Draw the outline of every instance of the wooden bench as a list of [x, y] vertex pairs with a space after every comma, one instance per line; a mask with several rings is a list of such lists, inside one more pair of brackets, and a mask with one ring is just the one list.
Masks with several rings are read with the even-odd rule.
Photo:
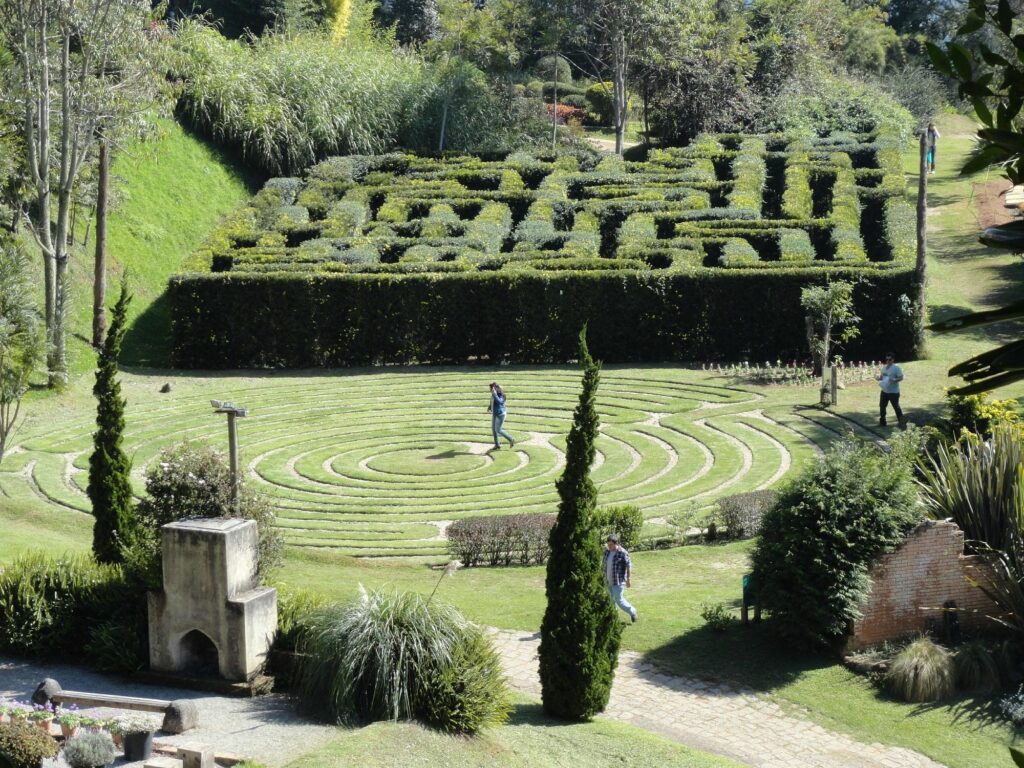
[[108, 694], [100, 694], [76, 691], [62, 690], [51, 697], [51, 701], [64, 706], [74, 705], [80, 709], [98, 707], [103, 707], [136, 711], [143, 711], [164, 714], [171, 704], [169, 700], [164, 700]]
[[41, 682], [31, 697], [33, 703], [43, 705], [51, 702], [56, 705], [67, 706], [73, 705], [81, 709], [92, 708], [106, 708], [157, 713], [163, 715], [162, 730], [169, 733], [178, 734], [198, 727], [198, 711], [193, 700], [180, 700], [172, 701], [140, 697], [67, 690], [62, 689], [58, 681], [48, 678]]

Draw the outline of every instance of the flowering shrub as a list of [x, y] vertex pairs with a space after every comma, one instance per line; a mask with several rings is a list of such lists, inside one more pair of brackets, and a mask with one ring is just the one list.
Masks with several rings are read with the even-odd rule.
[[262, 579], [280, 562], [283, 541], [281, 535], [274, 527], [274, 514], [267, 502], [243, 485], [239, 488], [237, 508], [232, 501], [232, 479], [229, 465], [225, 456], [208, 445], [184, 443], [161, 452], [155, 462], [148, 467], [145, 480], [147, 495], [139, 504], [140, 541], [126, 557], [126, 562], [154, 586], [159, 586], [161, 566], [159, 528], [167, 523], [186, 518], [239, 517], [255, 520], [260, 531], [259, 574]]
[[549, 117], [555, 117], [556, 122], [561, 125], [565, 125], [571, 121], [581, 124], [587, 116], [584, 110], [564, 104], [545, 104]]

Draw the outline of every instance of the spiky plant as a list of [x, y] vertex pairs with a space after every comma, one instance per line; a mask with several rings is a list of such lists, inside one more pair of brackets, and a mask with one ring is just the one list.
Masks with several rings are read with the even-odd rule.
[[118, 373], [118, 363], [126, 327], [127, 311], [131, 298], [126, 281], [123, 277], [119, 297], [113, 310], [109, 332], [98, 357], [95, 383], [93, 392], [97, 400], [97, 429], [94, 435], [94, 449], [89, 461], [89, 478], [87, 491], [95, 518], [93, 532], [93, 553], [99, 562], [114, 563], [123, 561], [122, 548], [132, 541], [137, 524], [130, 480], [131, 462], [122, 449], [122, 435], [125, 427], [124, 412], [126, 401], [122, 396]]
[[954, 667], [950, 653], [926, 637], [921, 637], [906, 647], [893, 661], [886, 675], [886, 685], [893, 694], [903, 701], [919, 703], [937, 701], [950, 697], [954, 692]]
[[583, 369], [582, 389], [567, 442], [566, 467], [556, 486], [560, 497], [557, 519], [551, 532], [546, 581], [547, 605], [541, 628], [540, 667], [543, 708], [549, 715], [570, 720], [587, 720], [603, 710], [607, 704], [616, 667], [621, 631], [601, 573], [601, 551], [595, 531], [594, 514], [597, 492], [589, 474], [595, 455], [594, 443], [599, 424], [595, 401], [601, 367], [588, 354], [585, 326], [579, 340], [580, 359]]
[[956, 685], [959, 690], [989, 694], [998, 691], [1000, 687], [1000, 670], [996, 659], [986, 645], [978, 641], [971, 641], [960, 646], [956, 651], [953, 656], [956, 678]]

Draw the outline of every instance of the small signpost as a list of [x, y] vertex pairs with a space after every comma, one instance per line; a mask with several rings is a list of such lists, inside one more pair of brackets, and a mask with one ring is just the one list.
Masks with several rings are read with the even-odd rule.
[[239, 407], [229, 402], [224, 402], [217, 400], [210, 400], [215, 413], [227, 415], [228, 426], [229, 448], [232, 494], [232, 505], [237, 513], [238, 503], [238, 495], [240, 482], [239, 467], [239, 459], [236, 418], [247, 416], [247, 408]]

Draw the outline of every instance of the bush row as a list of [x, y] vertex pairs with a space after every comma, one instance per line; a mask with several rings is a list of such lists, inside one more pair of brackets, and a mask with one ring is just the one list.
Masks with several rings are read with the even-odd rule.
[[172, 278], [169, 288], [175, 363], [182, 368], [327, 367], [384, 363], [489, 361], [546, 362], [573, 360], [579, 327], [589, 321], [594, 355], [608, 361], [774, 358], [798, 356], [803, 346], [803, 318], [799, 300], [801, 288], [827, 279], [856, 281], [855, 302], [861, 332], [846, 353], [871, 357], [882, 347], [908, 359], [918, 352], [921, 335], [912, 308], [917, 299], [912, 266], [890, 265], [886, 269], [852, 268], [835, 263], [829, 271], [788, 268], [765, 270], [720, 270], [699, 268], [661, 272], [538, 271], [404, 275], [246, 274], [183, 275]]
[[[479, 517], [456, 521], [447, 530], [450, 553], [466, 567], [526, 565], [543, 564], [550, 554], [549, 540], [550, 532], [555, 520], [555, 514], [517, 514]], [[632, 550], [640, 545], [644, 518], [639, 508], [628, 504], [597, 509], [595, 513], [594, 524], [598, 545], [608, 534], [618, 534], [622, 546]]]

